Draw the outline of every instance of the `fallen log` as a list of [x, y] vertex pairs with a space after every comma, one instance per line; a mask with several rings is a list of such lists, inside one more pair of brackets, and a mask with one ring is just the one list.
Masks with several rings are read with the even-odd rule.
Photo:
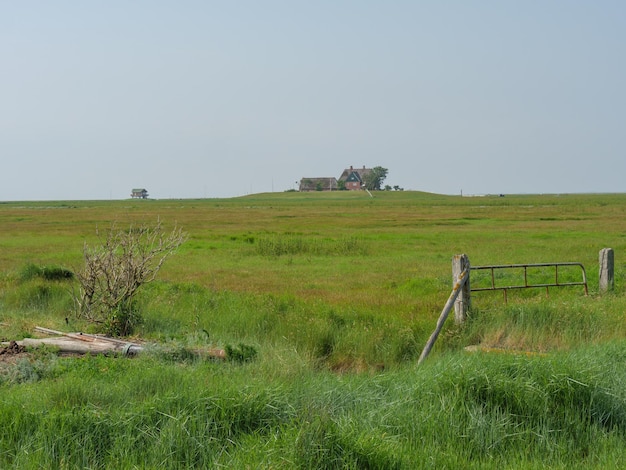
[[132, 356], [138, 354], [144, 348], [140, 345], [130, 342], [99, 335], [94, 335], [80, 332], [76, 333], [68, 333], [37, 326], [36, 325], [35, 330], [45, 334], [61, 336], [57, 338], [40, 339], [32, 341], [26, 338], [27, 344], [35, 347], [40, 344], [48, 344], [58, 347], [61, 352], [66, 352], [82, 354], [116, 353], [120, 353], [126, 356]]
[[57, 348], [61, 353], [84, 354], [108, 354], [106, 353], [121, 354], [127, 356], [132, 356], [137, 354], [144, 350], [142, 346], [131, 343], [123, 345], [113, 343], [105, 341], [93, 341], [87, 342], [67, 337], [58, 337], [54, 338], [26, 338], [22, 340], [15, 341], [18, 345], [31, 348], [37, 348], [45, 345]]
[[126, 345], [129, 344], [134, 344], [127, 341], [109, 337], [102, 335], [90, 334], [81, 332], [75, 333], [67, 333], [42, 327], [36, 326], [34, 329], [39, 332], [51, 335], [64, 336], [82, 341], [91, 342], [99, 340], [104, 341]]
[[[67, 333], [38, 326], [34, 329], [43, 334], [55, 335], [55, 337], [49, 338], [27, 338], [14, 342], [21, 347], [35, 348], [47, 345], [58, 349], [60, 353], [75, 354], [119, 354], [125, 356], [134, 356], [142, 352], [144, 348], [142, 345], [114, 338], [98, 335], [83, 333]], [[225, 349], [211, 348], [209, 349], [193, 349], [192, 352], [199, 357], [207, 357], [217, 359], [226, 359], [226, 354]], [[9, 342], [2, 342], [3, 346], [9, 345]]]

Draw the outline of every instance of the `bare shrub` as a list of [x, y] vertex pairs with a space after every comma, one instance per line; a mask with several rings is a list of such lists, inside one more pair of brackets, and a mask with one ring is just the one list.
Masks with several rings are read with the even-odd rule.
[[154, 226], [132, 226], [127, 230], [121, 230], [114, 225], [101, 237], [101, 245], [90, 248], [86, 243], [83, 250], [84, 267], [75, 273], [80, 285], [78, 293], [74, 295], [77, 316], [91, 322], [103, 324], [107, 333], [117, 336], [129, 335], [142, 319], [134, 301], [137, 290], [144, 284], [153, 281], [165, 261], [187, 238], [181, 228], [175, 228], [169, 233], [164, 233], [162, 223], [158, 221]]

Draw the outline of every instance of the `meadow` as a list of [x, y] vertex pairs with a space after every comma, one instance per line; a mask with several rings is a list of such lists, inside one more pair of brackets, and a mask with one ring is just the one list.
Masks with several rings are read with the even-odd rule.
[[[626, 342], [625, 311], [626, 194], [517, 195], [473, 197], [446, 196], [409, 191], [376, 192], [373, 198], [360, 192], [258, 194], [234, 199], [24, 202], [0, 203], [0, 335], [4, 341], [34, 336], [34, 326], [95, 333], [95, 327], [74, 316], [72, 296], [75, 280], [45, 278], [46, 269], [76, 270], [81, 266], [83, 246], [98, 244], [98, 231], [161, 222], [168, 228], [181, 227], [189, 238], [164, 265], [156, 281], [143, 286], [138, 299], [143, 320], [132, 339], [147, 343], [146, 352], [133, 359], [116, 357], [60, 357], [51, 349], [35, 351], [14, 363], [0, 363], [0, 468], [621, 468], [626, 452]], [[579, 287], [510, 291], [505, 302], [501, 292], [475, 292], [468, 321], [460, 327], [450, 319], [429, 358], [418, 367], [416, 362], [452, 288], [451, 258], [465, 252], [473, 265], [556, 262], [581, 262], [587, 270], [589, 296]], [[607, 246], [615, 250], [615, 289], [603, 295], [598, 292], [598, 252]], [[189, 353], [204, 346], [256, 353], [225, 361], [210, 360]], [[478, 352], [468, 352], [466, 346], [479, 346]], [[564, 271], [565, 280], [578, 274]]]

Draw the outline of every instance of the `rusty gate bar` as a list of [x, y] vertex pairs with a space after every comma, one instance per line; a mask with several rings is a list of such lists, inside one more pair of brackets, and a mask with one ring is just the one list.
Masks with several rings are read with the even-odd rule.
[[[559, 263], [543, 263], [521, 264], [498, 265], [486, 266], [471, 266], [469, 270], [490, 270], [491, 274], [491, 287], [481, 287], [477, 288], [471, 287], [471, 292], [501, 290], [504, 292], [505, 302], [507, 297], [507, 290], [514, 289], [537, 288], [545, 287], [547, 294], [550, 287], [580, 286], [584, 286], [585, 295], [588, 295], [588, 289], [586, 273], [584, 266], [578, 262], [563, 262]], [[524, 285], [500, 286], [496, 286], [494, 273], [496, 269], [524, 269]], [[528, 268], [537, 268], [540, 267], [555, 267], [555, 283], [528, 284], [528, 278], [527, 274]], [[577, 266], [581, 268], [582, 277], [582, 281], [576, 282], [568, 282], [560, 283], [558, 277], [558, 266]]]

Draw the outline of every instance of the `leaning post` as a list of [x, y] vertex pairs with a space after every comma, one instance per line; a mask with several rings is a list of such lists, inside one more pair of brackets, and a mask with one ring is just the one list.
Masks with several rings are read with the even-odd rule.
[[453, 287], [457, 282], [460, 275], [467, 269], [467, 279], [463, 285], [457, 297], [454, 305], [455, 311], [455, 323], [460, 324], [464, 322], [471, 304], [470, 293], [470, 278], [469, 274], [470, 270], [470, 262], [468, 256], [464, 254], [454, 255], [452, 262], [452, 267]]
[[599, 254], [599, 292], [605, 292], [613, 290], [614, 284], [614, 253], [612, 248], [603, 248]]

